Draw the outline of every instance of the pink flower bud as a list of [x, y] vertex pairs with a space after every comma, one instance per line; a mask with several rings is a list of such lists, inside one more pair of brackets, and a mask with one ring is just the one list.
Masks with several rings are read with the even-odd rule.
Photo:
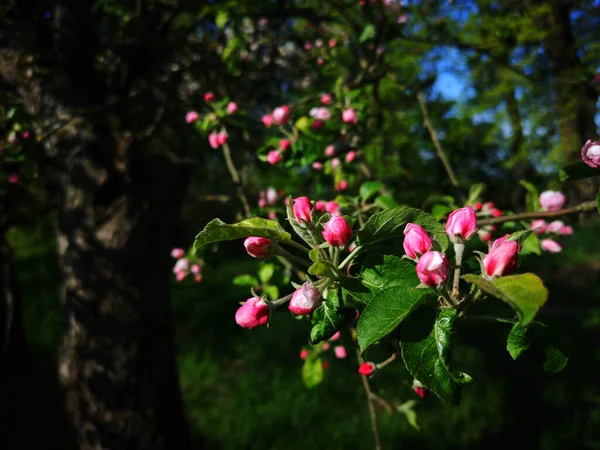
[[340, 332], [338, 331], [328, 340], [333, 341], [335, 341], [339, 339], [340, 335]]
[[467, 240], [475, 233], [477, 228], [475, 211], [469, 206], [453, 211], [449, 216], [446, 225], [446, 231], [453, 242], [458, 242]]
[[332, 98], [330, 94], [324, 93], [326, 94], [322, 94], [320, 98], [321, 103], [325, 105], [329, 105], [333, 102]]
[[558, 232], [558, 234], [563, 235], [572, 235], [573, 233], [574, 232], [572, 227], [570, 226], [563, 226]]
[[600, 167], [600, 142], [595, 142], [588, 140], [584, 145], [582, 149], [582, 159], [584, 163], [593, 168], [597, 168]]
[[274, 119], [272, 115], [268, 114], [266, 115], [264, 115], [261, 120], [266, 127], [270, 127], [273, 125], [274, 121]]
[[259, 209], [260, 208], [265, 208], [267, 206], [267, 202], [264, 198], [260, 198], [258, 202]]
[[290, 141], [286, 139], [283, 139], [279, 141], [279, 146], [281, 150], [285, 152], [285, 151], [289, 150], [291, 146], [291, 142]]
[[211, 132], [208, 138], [209, 144], [213, 149], [217, 149], [219, 146], [219, 140], [218, 133], [214, 132]]
[[330, 344], [326, 342], [322, 344], [322, 350], [325, 351], [329, 350], [330, 348]]
[[8, 136], [8, 141], [10, 145], [14, 145], [17, 141], [17, 137], [15, 132], [10, 132]]
[[485, 229], [481, 229], [477, 231], [477, 233], [478, 235], [483, 242], [488, 242], [490, 241], [492, 236], [490, 231]]
[[481, 209], [482, 207], [482, 203], [480, 202], [478, 202], [473, 205], [474, 210], [477, 211]]
[[325, 360], [322, 361], [322, 366], [324, 370], [327, 370], [330, 366], [330, 365], [329, 361]]
[[24, 139], [28, 139], [30, 136], [30, 132], [28, 131], [23, 131], [21, 135]]
[[206, 102], [210, 102], [214, 100], [214, 94], [211, 92], [206, 92], [204, 95], [204, 99]]
[[311, 215], [313, 207], [310, 201], [307, 197], [299, 197], [293, 200], [293, 209], [294, 215], [297, 220], [301, 225], [303, 220], [309, 223], [311, 222]]
[[276, 203], [278, 199], [278, 194], [274, 187], [268, 187], [267, 191], [266, 192], [266, 201], [270, 204], [272, 205]]
[[545, 232], [547, 228], [547, 225], [545, 221], [541, 219], [540, 219], [533, 221], [530, 226], [530, 229], [535, 231], [536, 234], [541, 234]]
[[355, 242], [353, 242], [348, 248], [348, 250], [350, 253], [354, 251], [355, 250], [357, 246]]
[[559, 233], [559, 232], [565, 225], [562, 221], [558, 220], [554, 220], [556, 221], [551, 222], [546, 229], [547, 232], [552, 233]]
[[517, 242], [507, 240], [509, 235], [506, 235], [501, 238], [497, 239], [492, 245], [490, 252], [483, 258], [483, 264], [488, 276], [493, 277], [498, 276], [502, 276], [510, 274], [517, 264], [517, 258], [521, 249]]
[[300, 359], [305, 360], [309, 355], [309, 351], [306, 349], [302, 349], [300, 353]]
[[320, 200], [315, 202], [315, 208], [317, 211], [321, 211], [325, 210], [326, 204], [324, 201], [320, 201]]
[[310, 116], [316, 119], [318, 119], [324, 121], [331, 119], [331, 114], [328, 108], [324, 107], [315, 107], [317, 108], [312, 108], [309, 113]]
[[199, 274], [202, 270], [202, 268], [197, 264], [193, 264], [190, 269], [191, 273], [197, 275], [195, 274]]
[[183, 278], [184, 280], [186, 276], [186, 272], [180, 271], [175, 274], [176, 276], [176, 280], [179, 282], [183, 281]]
[[234, 102], [232, 101], [227, 104], [227, 110], [228, 114], [234, 114], [238, 109], [238, 105]]
[[323, 163], [318, 161], [314, 161], [312, 165], [312, 168], [317, 171], [321, 171], [323, 168]]
[[194, 279], [196, 283], [200, 283], [202, 280], [203, 279], [201, 274], [195, 274]]
[[432, 240], [424, 229], [419, 225], [412, 223], [408, 223], [405, 228], [404, 233], [405, 236], [403, 246], [406, 253], [410, 258], [414, 259], [430, 250], [432, 246]]
[[336, 46], [337, 44], [337, 40], [335, 39], [330, 39], [329, 42], [329, 47], [332, 48]]
[[236, 323], [242, 327], [250, 329], [260, 326], [266, 325], [269, 319], [270, 310], [269, 306], [262, 298], [256, 297], [251, 297], [237, 310], [235, 317]]
[[448, 261], [443, 253], [436, 251], [428, 251], [421, 256], [416, 267], [418, 277], [422, 284], [431, 287], [437, 287], [447, 280], [448, 272]]
[[274, 109], [272, 115], [273, 119], [276, 123], [280, 125], [284, 125], [288, 122], [289, 118], [289, 107], [285, 105], [281, 106]]
[[540, 244], [542, 249], [547, 252], [556, 253], [561, 252], [563, 248], [562, 245], [555, 241], [551, 239], [543, 239]]
[[178, 259], [182, 258], [185, 254], [185, 253], [184, 249], [180, 248], [173, 248], [171, 252], [171, 257], [177, 259]]
[[332, 145], [328, 145], [325, 150], [325, 154], [327, 157], [331, 157], [334, 156], [335, 152], [335, 147]]
[[294, 292], [290, 301], [288, 308], [293, 314], [300, 315], [305, 315], [314, 311], [319, 305], [321, 301], [321, 295], [317, 289], [307, 282], [305, 282], [301, 287]]
[[198, 120], [199, 116], [197, 112], [195, 111], [189, 111], [186, 115], [185, 119], [188, 124], [190, 124]]
[[315, 40], [315, 47], [318, 48], [322, 47], [323, 43], [322, 39], [319, 38]]
[[345, 246], [352, 236], [352, 230], [344, 218], [340, 216], [333, 216], [324, 226], [324, 230], [322, 234], [325, 240], [332, 246]]
[[347, 152], [345, 159], [347, 163], [350, 163], [354, 161], [356, 157], [356, 151], [352, 151], [354, 150]]
[[340, 167], [341, 163], [340, 159], [338, 158], [333, 158], [331, 161], [331, 165], [332, 169], [336, 169], [336, 168]]
[[266, 258], [271, 256], [272, 248], [272, 243], [270, 239], [262, 237], [249, 237], [244, 241], [244, 245], [248, 254], [255, 258]]
[[494, 208], [495, 208], [495, 206], [494, 202], [487, 202], [482, 205], [482, 209], [486, 210], [490, 210]]
[[413, 390], [419, 397], [424, 398], [428, 396], [430, 392], [428, 388], [417, 386], [413, 386]]
[[339, 210], [339, 205], [334, 201], [328, 201], [330, 202], [326, 202], [325, 207], [326, 212], [327, 212], [333, 215], [338, 214]]
[[334, 346], [334, 351], [336, 358], [341, 359], [343, 359], [347, 357], [347, 353], [345, 347], [343, 346], [336, 346], [335, 348]]
[[358, 117], [357, 113], [355, 109], [347, 109], [342, 112], [342, 118], [343, 122], [356, 124], [358, 121]]
[[217, 141], [219, 145], [222, 145], [226, 143], [227, 141], [228, 135], [226, 132], [222, 131], [217, 134]]
[[312, 43], [308, 41], [307, 40], [304, 44], [304, 47], [306, 51], [310, 51], [313, 47]]
[[314, 120], [311, 126], [311, 129], [315, 130], [319, 130], [323, 128], [324, 124], [325, 123], [321, 120], [317, 119], [318, 120]]
[[494, 217], [498, 217], [502, 216], [502, 214], [501, 210], [497, 209], [498, 208], [493, 208], [490, 212], [490, 214]]
[[274, 211], [270, 211], [268, 214], [268, 218], [272, 220], [277, 220], [277, 213]]
[[177, 260], [173, 268], [173, 272], [175, 273], [182, 272], [186, 272], [189, 268], [189, 262], [187, 258], [182, 258], [178, 260]]
[[269, 152], [267, 156], [267, 160], [271, 165], [275, 165], [281, 160], [281, 156], [280, 152], [276, 150], [273, 150]]
[[364, 376], [371, 376], [375, 373], [376, 369], [375, 365], [371, 362], [365, 362], [360, 365], [360, 366], [358, 370], [359, 374], [363, 375]]
[[539, 200], [541, 206], [543, 210], [548, 211], [557, 211], [561, 209], [566, 201], [566, 197], [561, 192], [555, 191], [545, 191], [540, 195]]

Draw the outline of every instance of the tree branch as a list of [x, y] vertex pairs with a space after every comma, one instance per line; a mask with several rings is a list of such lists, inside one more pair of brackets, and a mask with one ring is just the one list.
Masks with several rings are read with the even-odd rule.
[[519, 220], [542, 219], [558, 217], [575, 214], [594, 211], [597, 209], [597, 205], [595, 201], [588, 201], [574, 207], [550, 212], [532, 212], [522, 213], [498, 217], [479, 220], [477, 222], [478, 226], [498, 224], [513, 221]]

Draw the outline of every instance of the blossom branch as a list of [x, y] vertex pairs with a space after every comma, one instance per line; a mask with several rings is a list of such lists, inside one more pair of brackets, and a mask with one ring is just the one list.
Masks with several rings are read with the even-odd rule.
[[252, 217], [252, 215], [247, 197], [246, 196], [243, 187], [241, 183], [239, 174], [232, 160], [230, 150], [228, 145], [226, 143], [222, 144], [223, 154], [229, 171], [233, 182], [236, 187], [237, 194], [243, 206], [244, 212], [246, 217], [248, 218]]
[[594, 201], [588, 201], [577, 205], [577, 206], [556, 211], [531, 212], [515, 214], [479, 220], [477, 222], [478, 226], [498, 224], [507, 222], [520, 220], [541, 219], [551, 218], [577, 214], [580, 213], [595, 211], [597, 208], [597, 203]]

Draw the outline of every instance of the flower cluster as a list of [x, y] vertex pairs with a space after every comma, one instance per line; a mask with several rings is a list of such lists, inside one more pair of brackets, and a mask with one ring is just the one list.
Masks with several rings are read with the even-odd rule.
[[176, 261], [173, 267], [173, 273], [175, 274], [176, 280], [180, 282], [184, 280], [189, 274], [193, 275], [195, 282], [198, 283], [202, 281], [202, 268], [198, 261], [192, 261], [186, 254], [182, 248], [173, 248], [171, 252], [171, 257], [177, 260]]

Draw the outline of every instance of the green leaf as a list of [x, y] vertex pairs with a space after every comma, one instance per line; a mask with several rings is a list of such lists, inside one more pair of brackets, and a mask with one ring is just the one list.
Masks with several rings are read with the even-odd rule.
[[405, 415], [407, 421], [412, 427], [418, 431], [421, 429], [417, 421], [417, 415], [414, 410], [414, 406], [418, 403], [414, 400], [409, 400], [396, 407], [397, 411]]
[[548, 292], [541, 279], [534, 274], [530, 273], [525, 274], [511, 275], [502, 277], [489, 281], [483, 278], [473, 274], [469, 274], [462, 276], [466, 281], [474, 284], [487, 294], [497, 298], [509, 304], [516, 312], [521, 325], [527, 325], [535, 316], [540, 307], [544, 305], [548, 296]]
[[370, 217], [358, 235], [361, 245], [368, 245], [376, 243], [386, 239], [403, 237], [404, 226], [408, 223], [415, 223], [421, 225], [440, 245], [443, 252], [448, 248], [448, 238], [442, 225], [432, 216], [419, 209], [402, 206], [379, 212]]
[[321, 276], [329, 278], [337, 278], [337, 271], [335, 266], [329, 262], [321, 260], [318, 260], [312, 264], [308, 269], [309, 274]]
[[399, 205], [394, 199], [391, 195], [379, 195], [375, 200], [375, 204], [381, 208], [384, 209], [389, 209], [394, 208], [399, 206]]
[[323, 367], [321, 359], [316, 356], [310, 356], [305, 360], [302, 369], [302, 375], [303, 381], [306, 387], [310, 389], [316, 386], [322, 382], [323, 378]]
[[486, 189], [486, 185], [482, 183], [477, 183], [472, 185], [469, 191], [469, 196], [466, 205], [472, 205], [475, 203], [479, 202], [481, 200], [481, 196]]
[[220, 29], [224, 27], [227, 22], [228, 18], [228, 12], [225, 10], [219, 10], [217, 13], [215, 21], [216, 26]]
[[401, 346], [402, 356], [409, 372], [413, 376], [445, 402], [455, 405], [459, 405], [462, 386], [472, 381], [471, 376], [464, 374], [454, 375], [450, 368], [450, 353], [453, 333], [457, 318], [456, 310], [445, 309], [441, 310], [435, 316], [435, 311], [428, 308], [420, 308], [407, 319], [401, 338]]
[[265, 288], [265, 292], [269, 298], [269, 299], [273, 301], [279, 298], [279, 288], [275, 285], [270, 285]]
[[539, 198], [539, 193], [535, 185], [526, 181], [522, 180], [521, 179], [520, 184], [527, 190], [526, 201], [527, 211], [537, 211], [540, 209]]
[[553, 374], [560, 372], [568, 363], [568, 359], [561, 350], [551, 345], [547, 345], [545, 352], [545, 359], [543, 367], [544, 371]]
[[592, 168], [580, 160], [569, 164], [563, 167], [559, 172], [559, 178], [562, 182], [582, 179], [596, 176], [600, 175], [600, 170]]
[[[365, 303], [370, 302], [374, 296], [384, 289], [394, 286], [395, 282], [397, 281], [396, 274], [404, 272], [411, 269], [415, 272], [414, 265], [396, 256], [389, 255], [382, 256], [372, 256], [366, 259], [358, 279], [354, 278], [347, 279], [344, 283], [344, 288], [349, 291], [356, 298]], [[412, 286], [415, 287], [419, 284], [418, 277], [416, 283]]]
[[300, 117], [295, 123], [295, 128], [304, 133], [310, 133], [311, 127], [311, 122], [308, 117]]
[[272, 263], [268, 263], [262, 262], [259, 268], [258, 272], [258, 276], [260, 280], [263, 284], [267, 284], [269, 282], [273, 275], [275, 270], [275, 265]]
[[360, 198], [364, 201], [368, 200], [379, 191], [384, 188], [383, 183], [376, 181], [367, 181], [360, 186], [359, 192]]
[[513, 241], [517, 242], [521, 247], [525, 241], [530, 235], [534, 234], [534, 230], [522, 230], [511, 234], [509, 236], [507, 239], [509, 241]]
[[364, 28], [359, 38], [359, 42], [363, 43], [364, 42], [374, 37], [376, 33], [375, 26], [372, 24], [367, 24]]
[[520, 253], [521, 255], [525, 255], [533, 253], [533, 254], [540, 255], [542, 253], [539, 239], [537, 234], [533, 233], [527, 237], [524, 241], [522, 245], [522, 249]]
[[432, 209], [432, 214], [436, 220], [439, 220], [450, 212], [456, 209], [445, 205], [437, 204], [439, 205], [434, 205]]
[[371, 300], [363, 311], [357, 324], [358, 342], [362, 353], [370, 346], [390, 333], [415, 309], [426, 302], [426, 298], [432, 291], [428, 289], [415, 289], [419, 282], [414, 265], [402, 260], [397, 261], [392, 260], [393, 269], [384, 267], [386, 278], [379, 277], [371, 272], [366, 272], [367, 280], [362, 282], [369, 283], [369, 278], [380, 287], [382, 282], [384, 286], [392, 286], [380, 290]]
[[254, 277], [248, 274], [245, 274], [237, 276], [232, 281], [234, 285], [243, 286], [255, 286], [259, 284], [258, 280]]
[[310, 343], [313, 345], [321, 341], [328, 339], [354, 319], [355, 315], [354, 309], [350, 308], [339, 308], [339, 299], [332, 298], [341, 294], [336, 290], [331, 292], [329, 298], [320, 305], [312, 314], [312, 328], [310, 334]]
[[250, 218], [234, 224], [227, 224], [219, 219], [214, 219], [206, 225], [204, 229], [197, 235], [194, 244], [194, 251], [196, 252], [206, 245], [216, 242], [231, 240], [255, 236], [268, 238], [286, 242], [291, 241], [291, 235], [283, 229], [279, 223], [277, 222], [262, 218]]
[[529, 343], [527, 337], [527, 327], [523, 326], [519, 324], [515, 324], [510, 331], [507, 338], [507, 350], [513, 359], [515, 360], [525, 351], [529, 348]]
[[319, 256], [319, 249], [317, 248], [313, 248], [315, 249], [310, 250], [309, 255], [310, 260], [314, 262], [315, 262], [318, 260]]

